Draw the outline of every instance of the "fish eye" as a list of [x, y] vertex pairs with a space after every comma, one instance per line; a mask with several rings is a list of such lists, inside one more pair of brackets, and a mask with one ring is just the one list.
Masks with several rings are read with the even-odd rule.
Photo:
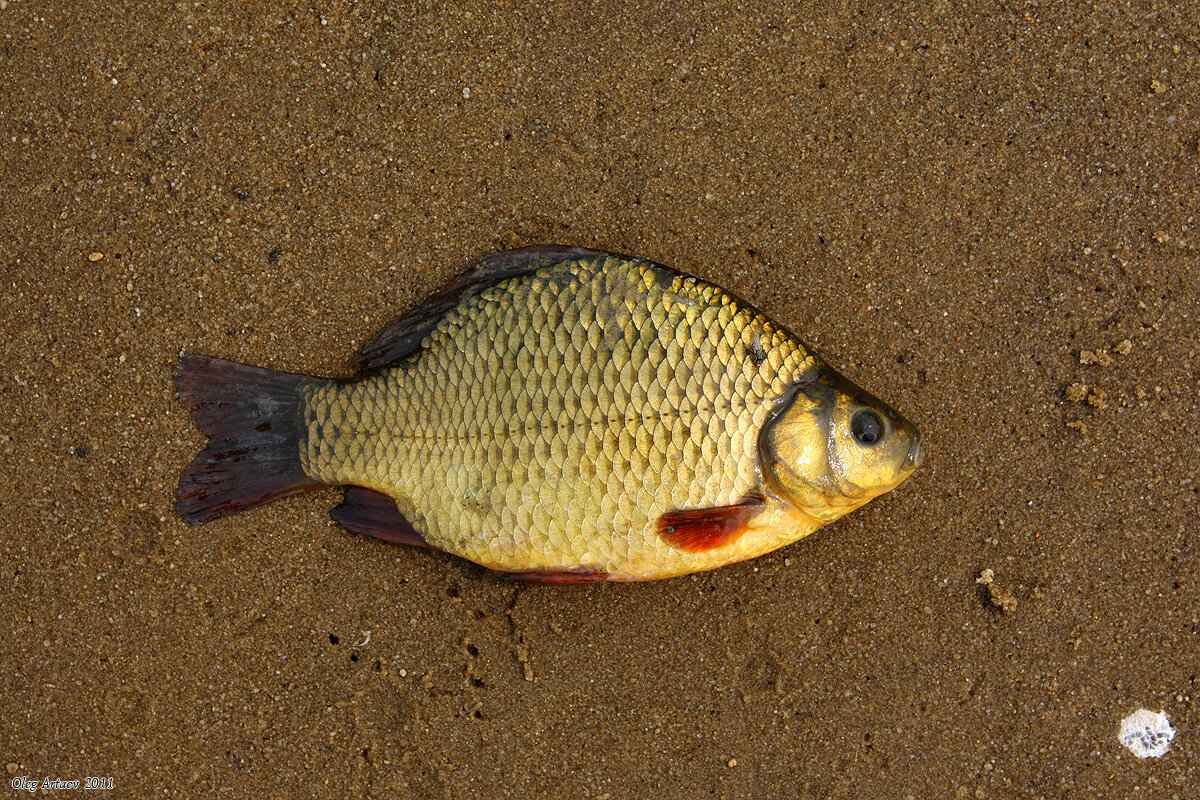
[[871, 445], [875, 443], [881, 438], [883, 431], [882, 419], [871, 409], [863, 409], [856, 413], [851, 420], [850, 425], [852, 435], [860, 444]]

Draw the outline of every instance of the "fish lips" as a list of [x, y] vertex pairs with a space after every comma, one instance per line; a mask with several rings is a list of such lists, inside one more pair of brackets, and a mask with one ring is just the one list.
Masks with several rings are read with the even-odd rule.
[[920, 430], [916, 430], [915, 437], [909, 452], [906, 458], [906, 466], [910, 472], [914, 471], [922, 466], [925, 460], [926, 452], [923, 446], [923, 441], [924, 435]]

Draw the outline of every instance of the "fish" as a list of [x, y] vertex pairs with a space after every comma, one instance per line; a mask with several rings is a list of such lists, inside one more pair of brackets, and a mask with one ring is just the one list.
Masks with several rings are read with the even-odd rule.
[[906, 418], [835, 371], [785, 328], [720, 286], [645, 259], [568, 246], [543, 245], [486, 256], [383, 332], [354, 362], [357, 374], [345, 380], [274, 371], [198, 354], [181, 354], [176, 367], [177, 396], [188, 405], [208, 445], [181, 474], [176, 503], [180, 517], [197, 525], [323, 485], [344, 486], [343, 501], [329, 513], [341, 527], [389, 542], [451, 553], [513, 580], [545, 584], [652, 580], [708, 570], [759, 556], [795, 542], [901, 484], [923, 463], [922, 434]]

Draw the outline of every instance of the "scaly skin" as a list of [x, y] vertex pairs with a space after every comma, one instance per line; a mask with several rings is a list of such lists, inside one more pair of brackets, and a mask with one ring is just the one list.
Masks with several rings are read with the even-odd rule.
[[[709, 569], [765, 553], [807, 535], [822, 524], [765, 488], [759, 461], [759, 432], [789, 385], [826, 368], [793, 337], [716, 286], [640, 261], [609, 257], [565, 262], [498, 283], [446, 313], [414, 358], [354, 382], [315, 382], [303, 391], [307, 438], [300, 441], [304, 471], [321, 482], [358, 485], [386, 493], [430, 544], [490, 568], [511, 571], [586, 568], [608, 573], [611, 579], [650, 579]], [[767, 497], [765, 505], [736, 541], [705, 552], [689, 552], [669, 545], [656, 530], [656, 520], [668, 511], [732, 505], [753, 494]]]

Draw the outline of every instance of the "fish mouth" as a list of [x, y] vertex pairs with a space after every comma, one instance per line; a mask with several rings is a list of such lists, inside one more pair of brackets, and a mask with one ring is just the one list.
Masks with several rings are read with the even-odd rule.
[[925, 452], [922, 446], [923, 438], [923, 434], [917, 431], [905, 461], [905, 467], [912, 472], [921, 467], [925, 459]]

